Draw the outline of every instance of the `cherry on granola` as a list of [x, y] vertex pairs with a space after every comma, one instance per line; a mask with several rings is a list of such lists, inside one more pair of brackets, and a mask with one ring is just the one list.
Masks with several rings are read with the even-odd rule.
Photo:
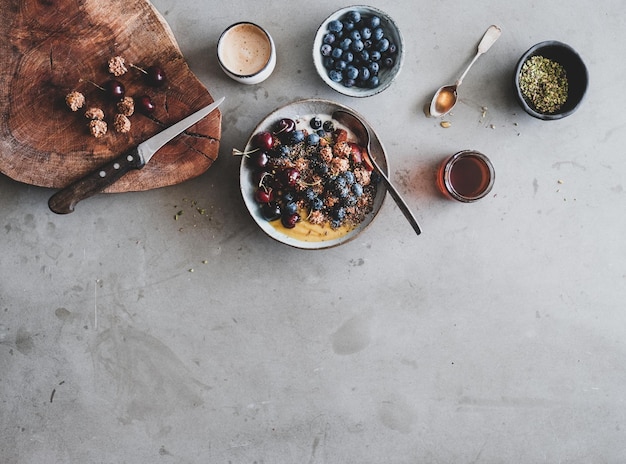
[[300, 220], [300, 216], [298, 213], [294, 213], [290, 215], [282, 215], [281, 218], [281, 222], [284, 227], [289, 229], [294, 228], [299, 221]]
[[281, 183], [284, 187], [292, 188], [296, 187], [300, 178], [300, 173], [298, 169], [294, 168], [285, 168], [281, 173], [280, 179]]
[[296, 127], [296, 122], [292, 119], [287, 118], [283, 118], [278, 120], [274, 126], [273, 129], [274, 134], [277, 135], [294, 131]]
[[280, 206], [277, 202], [272, 201], [272, 202], [265, 203], [261, 205], [261, 211], [263, 216], [266, 220], [271, 221], [275, 220], [281, 217], [282, 212]]
[[255, 168], [265, 168], [269, 161], [269, 157], [267, 152], [263, 150], [254, 152], [250, 155], [250, 159], [252, 164]]
[[272, 189], [268, 189], [261, 187], [256, 191], [255, 195], [255, 199], [258, 203], [263, 204], [268, 203], [274, 200], [274, 194]]
[[269, 150], [273, 148], [274, 142], [274, 137], [270, 132], [266, 131], [262, 131], [254, 135], [252, 139], [251, 143], [254, 148], [265, 150]]

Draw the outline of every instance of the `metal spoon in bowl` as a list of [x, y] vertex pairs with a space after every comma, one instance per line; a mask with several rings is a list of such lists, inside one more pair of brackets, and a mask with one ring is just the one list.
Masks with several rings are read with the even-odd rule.
[[347, 111], [341, 110], [337, 110], [332, 114], [332, 118], [349, 128], [362, 143], [364, 142], [366, 151], [363, 155], [365, 157], [364, 161], [369, 161], [371, 165], [381, 176], [390, 194], [404, 215], [418, 235], [422, 232], [416, 220], [408, 206], [399, 193], [395, 188], [388, 177], [375, 160], [371, 153], [370, 144], [371, 137], [367, 126], [355, 115]]
[[459, 78], [454, 85], [447, 85], [440, 88], [435, 94], [431, 102], [429, 110], [431, 116], [435, 117], [439, 117], [444, 115], [451, 111], [457, 102], [457, 89], [461, 84], [467, 73], [480, 56], [489, 50], [489, 49], [501, 35], [501, 29], [497, 26], [493, 25], [488, 28], [479, 44], [477, 53], [473, 59]]

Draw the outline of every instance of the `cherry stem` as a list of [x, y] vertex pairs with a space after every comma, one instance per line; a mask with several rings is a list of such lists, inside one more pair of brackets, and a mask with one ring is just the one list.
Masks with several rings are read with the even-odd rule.
[[147, 75], [149, 73], [143, 69], [131, 63], [129, 63], [129, 66], [133, 68], [138, 70]]
[[262, 188], [267, 192], [272, 189], [271, 188], [264, 185], [264, 181], [266, 176], [273, 177], [272, 173], [266, 172], [262, 174], [262, 175], [258, 185], [259, 188]]
[[233, 148], [232, 151], [232, 155], [235, 156], [247, 156], [259, 150], [259, 148], [256, 148], [252, 150], [247, 152], [239, 150], [235, 148]]
[[105, 89], [99, 85], [89, 80], [86, 80], [81, 78], [79, 81], [82, 82], [87, 82], [91, 84], [102, 91], [105, 91]]

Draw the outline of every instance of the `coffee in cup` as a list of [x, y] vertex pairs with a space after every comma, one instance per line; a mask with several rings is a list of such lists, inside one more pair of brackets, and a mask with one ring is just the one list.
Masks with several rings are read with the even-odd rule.
[[248, 22], [240, 22], [230, 26], [223, 32], [218, 41], [217, 52], [219, 64], [225, 73], [236, 81], [246, 84], [257, 84], [266, 79], [272, 72], [276, 63], [276, 54], [274, 42], [268, 32], [256, 24]]

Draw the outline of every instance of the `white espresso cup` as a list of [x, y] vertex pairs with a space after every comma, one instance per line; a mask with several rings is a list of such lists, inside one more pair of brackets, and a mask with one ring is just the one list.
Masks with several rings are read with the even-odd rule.
[[276, 52], [275, 45], [271, 36], [265, 29], [251, 22], [239, 22], [228, 27], [220, 36], [217, 47], [217, 55], [220, 66], [227, 75], [236, 81], [245, 84], [257, 84], [268, 78], [274, 70], [276, 63]]

